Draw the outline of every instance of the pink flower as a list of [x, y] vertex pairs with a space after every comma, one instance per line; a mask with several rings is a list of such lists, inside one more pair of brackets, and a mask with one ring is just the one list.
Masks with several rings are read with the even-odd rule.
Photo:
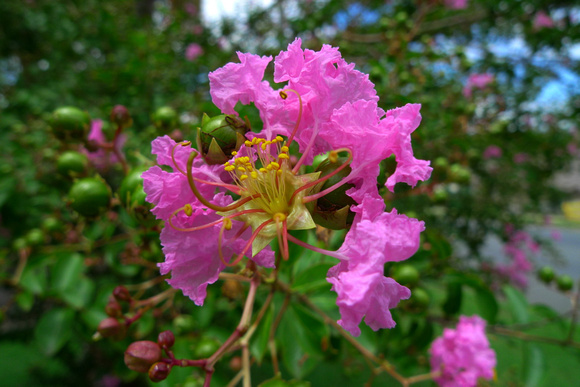
[[535, 30], [539, 30], [543, 28], [553, 28], [555, 25], [553, 20], [547, 13], [543, 11], [539, 11], [535, 16], [533, 22], [533, 26]]
[[[119, 157], [111, 150], [100, 148], [99, 146], [107, 142], [105, 135], [102, 130], [103, 121], [99, 119], [96, 119], [91, 121], [91, 128], [88, 137], [88, 143], [96, 149], [91, 151], [83, 148], [83, 152], [89, 157], [90, 162], [94, 165], [97, 170], [101, 171], [105, 170], [114, 164], [120, 162]], [[122, 148], [126, 141], [127, 137], [125, 134], [120, 134], [116, 139], [113, 146], [123, 158]]]
[[489, 145], [484, 151], [483, 156], [484, 159], [496, 158], [500, 158], [502, 155], [502, 149], [497, 146], [493, 145]]
[[560, 241], [562, 238], [561, 232], [559, 230], [553, 229], [550, 234], [551, 238], [555, 241]]
[[511, 259], [511, 263], [497, 265], [495, 270], [500, 276], [509, 280], [513, 285], [523, 289], [527, 287], [529, 273], [533, 270], [533, 266], [528, 257], [529, 253], [535, 254], [540, 251], [540, 247], [527, 232], [520, 230], [519, 231], [509, 230], [506, 224], [506, 231], [511, 237], [504, 247], [504, 253]]
[[514, 155], [513, 158], [514, 163], [518, 164], [522, 164], [528, 161], [529, 159], [529, 155], [526, 153], [518, 153]]
[[192, 43], [187, 46], [185, 52], [185, 56], [187, 60], [192, 62], [196, 60], [199, 56], [203, 54], [203, 49], [200, 45], [196, 43]]
[[432, 372], [441, 372], [441, 376], [434, 379], [441, 387], [472, 387], [476, 386], [479, 378], [492, 379], [494, 374], [494, 368], [496, 364], [496, 354], [490, 347], [485, 331], [486, 322], [478, 316], [467, 317], [462, 315], [456, 329], [445, 328], [442, 336], [436, 339], [429, 350], [431, 357], [430, 361]]
[[[411, 134], [420, 124], [419, 105], [409, 105], [385, 112], [377, 106], [378, 96], [367, 76], [342, 59], [337, 48], [324, 45], [320, 51], [303, 50], [298, 38], [274, 59], [274, 81], [287, 83], [275, 91], [263, 76], [272, 58], [237, 52], [240, 63], [230, 63], [209, 74], [211, 96], [215, 105], [225, 114], [237, 116], [235, 105], [255, 103], [264, 127], [260, 133], [247, 132], [248, 139], [225, 165], [209, 166], [194, 154], [188, 143], [178, 145], [166, 136], [153, 141], [153, 153], [158, 155], [158, 163], [173, 168], [172, 173], [155, 166], [143, 174], [148, 201], [154, 204], [153, 214], [167, 222], [161, 236], [166, 260], [160, 265], [163, 274], [171, 272], [170, 284], [182, 290], [200, 306], [203, 302], [207, 285], [216, 281], [221, 271], [228, 265], [239, 262], [252, 248], [251, 259], [261, 266], [273, 267], [273, 254], [268, 244], [277, 237], [283, 257], [288, 257], [288, 240], [336, 258], [340, 262], [328, 272], [328, 280], [338, 295], [337, 301], [342, 317], [339, 323], [354, 335], [360, 334], [359, 325], [363, 318], [372, 329], [389, 328], [395, 325], [389, 310], [410, 295], [410, 291], [384, 275], [384, 263], [408, 259], [419, 247], [419, 234], [424, 228], [424, 223], [393, 212], [387, 213], [377, 187], [380, 161], [394, 154], [398, 166], [385, 185], [392, 191], [396, 183], [403, 182], [414, 186], [418, 181], [428, 179], [432, 170], [428, 161], [415, 159], [411, 144]], [[337, 156], [339, 151], [349, 154], [346, 163], [352, 170], [338, 185], [348, 182], [354, 186], [346, 193], [357, 203], [350, 208], [356, 215], [342, 247], [334, 252], [313, 247], [291, 236], [286, 230], [315, 228], [315, 224], [305, 203], [316, 201], [338, 186], [320, 192], [318, 174], [299, 175], [300, 166], [312, 162], [314, 155], [329, 152], [329, 160]], [[296, 140], [301, 153], [295, 165], [290, 163], [289, 144]], [[229, 189], [242, 198], [235, 202], [224, 192]]]
[[472, 96], [472, 92], [473, 88], [484, 89], [486, 86], [494, 81], [494, 75], [485, 73], [481, 74], [473, 74], [469, 77], [463, 90], [464, 96], [468, 98]]
[[468, 0], [444, 0], [444, 3], [447, 8], [454, 9], [463, 9], [467, 8], [467, 4]]

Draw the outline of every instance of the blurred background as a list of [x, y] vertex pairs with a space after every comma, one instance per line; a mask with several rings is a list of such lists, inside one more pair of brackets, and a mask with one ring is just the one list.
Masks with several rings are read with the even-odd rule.
[[[303, 0], [190, 0], [85, 0], [81, 1], [5, 0], [0, 3], [0, 281], [0, 386], [74, 385], [125, 386], [152, 383], [123, 366], [123, 351], [132, 340], [155, 337], [162, 329], [171, 329], [182, 339], [182, 356], [201, 357], [215, 349], [239, 316], [241, 289], [211, 288], [204, 308], [197, 308], [180, 293], [135, 324], [136, 328], [118, 342], [91, 339], [106, 315], [107, 300], [116, 285], [127, 284], [149, 296], [168, 288], [161, 279], [144, 288], [138, 285], [159, 275], [155, 264], [163, 260], [158, 237], [159, 225], [147, 217], [147, 204], [136, 193], [128, 200], [119, 192], [142, 187], [126, 180], [154, 163], [149, 143], [160, 134], [194, 141], [203, 114], [220, 115], [209, 94], [208, 73], [237, 59], [236, 51], [275, 56], [298, 36], [303, 47], [318, 50], [325, 43], [339, 48], [343, 58], [371, 77], [385, 111], [409, 103], [421, 103], [422, 122], [412, 139], [416, 158], [431, 160], [434, 175], [414, 189], [399, 183], [393, 193], [381, 190], [388, 207], [426, 222], [420, 251], [403, 265], [386, 266], [386, 273], [412, 289], [413, 297], [396, 309], [397, 329], [376, 333], [364, 329], [360, 341], [410, 374], [428, 371], [427, 349], [434, 338], [460, 314], [478, 313], [490, 323], [490, 341], [498, 354], [498, 380], [490, 386], [569, 386], [580, 378], [575, 311], [580, 273], [580, 39], [580, 6], [574, 1], [515, 0], [409, 0], [393, 1]], [[284, 378], [305, 380], [313, 385], [384, 385], [393, 381], [384, 374], [373, 380], [365, 362], [319, 320], [311, 321], [295, 310], [297, 324], [280, 335]], [[121, 147], [126, 163], [110, 157], [104, 166], [94, 159], [87, 137], [77, 142], [54, 133], [55, 110], [69, 106], [76, 107], [87, 123], [101, 120], [103, 137]], [[71, 188], [80, 177], [104, 181], [111, 198], [96, 215], [71, 206]], [[134, 124], [123, 131], [123, 144], [118, 144], [110, 114], [115, 104], [127, 107]], [[181, 369], [161, 385], [201, 386], [200, 375]], [[341, 231], [320, 230], [308, 238], [328, 248], [340, 246]], [[268, 379], [266, 348], [254, 348], [256, 381]], [[325, 280], [304, 291], [326, 306], [334, 303]], [[214, 385], [226, 385], [236, 372], [235, 357], [224, 360]], [[262, 127], [255, 107], [237, 106], [257, 131]], [[304, 333], [318, 326], [327, 342], [324, 346]], [[395, 170], [393, 158], [382, 162], [382, 180]], [[90, 157], [67, 163], [62, 154], [71, 151]], [[549, 341], [522, 339], [524, 335], [548, 337]], [[315, 254], [296, 250], [303, 260]], [[273, 65], [265, 75], [272, 84]], [[295, 274], [309, 273], [304, 264]]]

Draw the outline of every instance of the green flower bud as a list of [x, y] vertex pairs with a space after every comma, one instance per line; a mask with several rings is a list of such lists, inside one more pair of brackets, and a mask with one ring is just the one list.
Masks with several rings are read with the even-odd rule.
[[125, 352], [124, 361], [128, 368], [134, 371], [142, 373], [148, 373], [152, 365], [160, 360], [162, 355], [161, 349], [157, 343], [150, 341], [138, 341], [131, 343]]
[[538, 272], [538, 278], [543, 282], [547, 284], [551, 282], [554, 279], [555, 275], [554, 270], [549, 266], [543, 266]]
[[197, 142], [198, 148], [201, 152], [204, 159], [209, 165], [222, 164], [231, 159], [231, 152], [238, 150], [245, 140], [245, 135], [250, 129], [246, 122], [234, 115], [221, 115], [210, 118], [206, 113], [202, 116], [201, 128], [198, 128], [197, 137]]
[[398, 283], [402, 285], [411, 287], [417, 284], [419, 280], [419, 273], [417, 269], [413, 265], [407, 264], [402, 265], [398, 266], [394, 269], [393, 277]]
[[55, 110], [50, 120], [49, 124], [52, 129], [55, 136], [62, 140], [74, 140], [81, 141], [85, 140], [88, 135], [88, 133], [91, 121], [89, 115], [85, 112], [75, 107], [62, 107]]
[[64, 226], [62, 222], [58, 219], [55, 217], [51, 216], [46, 218], [45, 218], [42, 223], [42, 228], [48, 232], [59, 232], [63, 230]]
[[173, 108], [166, 106], [158, 108], [153, 114], [152, 119], [153, 123], [157, 129], [162, 131], [165, 133], [169, 132], [172, 128], [173, 130], [177, 124], [178, 118], [177, 112]]
[[452, 164], [449, 170], [449, 176], [451, 181], [459, 183], [467, 183], [470, 181], [471, 177], [471, 173], [469, 169], [465, 167], [460, 164]]
[[43, 231], [41, 229], [35, 228], [36, 229], [31, 229], [26, 235], [26, 240], [28, 245], [31, 246], [37, 246], [41, 245], [45, 243], [45, 235]]
[[102, 210], [108, 207], [111, 197], [111, 193], [109, 187], [102, 180], [95, 178], [83, 178], [74, 183], [69, 192], [69, 198], [73, 209], [80, 214], [84, 216], [90, 217], [98, 215]]
[[143, 180], [140, 175], [147, 170], [147, 167], [142, 166], [134, 169], [129, 172], [123, 180], [121, 184], [117, 193], [121, 202], [123, 206], [128, 207], [132, 199], [131, 197], [136, 188], [143, 185]]
[[568, 275], [562, 275], [557, 278], [556, 281], [558, 289], [562, 291], [568, 291], [572, 289], [573, 287], [573, 279]]
[[66, 151], [59, 156], [57, 160], [57, 168], [58, 172], [65, 176], [73, 176], [83, 174], [87, 170], [88, 162], [88, 157], [84, 154], [74, 151]]
[[[309, 206], [314, 221], [321, 226], [331, 229], [337, 230], [346, 228], [354, 221], [354, 213], [350, 211], [350, 206], [356, 204], [355, 200], [346, 195], [346, 191], [355, 185], [347, 183], [340, 186], [333, 191], [318, 199], [313, 206]], [[339, 157], [337, 161], [333, 163], [328, 159], [324, 160], [318, 167], [316, 171], [320, 173], [321, 178], [333, 172], [344, 163], [348, 159], [345, 157]], [[320, 188], [314, 191], [320, 192], [330, 187], [339, 182], [350, 174], [351, 168], [348, 166], [324, 182]]]

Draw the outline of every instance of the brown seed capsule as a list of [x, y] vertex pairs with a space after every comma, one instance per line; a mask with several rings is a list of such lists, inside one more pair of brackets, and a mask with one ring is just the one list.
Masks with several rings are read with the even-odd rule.
[[126, 328], [124, 324], [120, 323], [117, 319], [112, 317], [109, 317], [101, 321], [97, 329], [98, 333], [103, 337], [108, 338], [115, 340], [120, 340], [124, 338], [126, 333]]
[[148, 375], [151, 381], [155, 382], [159, 382], [165, 380], [168, 376], [171, 370], [171, 366], [163, 362], [157, 362], [152, 365], [148, 372]]
[[166, 348], [170, 348], [174, 345], [175, 339], [174, 335], [171, 331], [167, 330], [162, 332], [158, 335], [158, 344], [161, 346], [165, 346]]

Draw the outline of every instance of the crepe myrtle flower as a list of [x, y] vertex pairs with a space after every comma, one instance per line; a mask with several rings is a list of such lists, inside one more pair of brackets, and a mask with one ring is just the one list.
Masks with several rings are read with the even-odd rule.
[[475, 315], [470, 317], [460, 316], [456, 329], [445, 328], [442, 335], [433, 342], [429, 352], [431, 356], [430, 360], [432, 372], [441, 374], [434, 379], [441, 387], [476, 387], [479, 378], [490, 379], [495, 378], [496, 354], [490, 347], [485, 331], [486, 321]]
[[[171, 173], [156, 165], [143, 174], [146, 199], [154, 205], [152, 212], [167, 223], [161, 233], [165, 262], [159, 264], [162, 274], [172, 273], [169, 284], [180, 289], [198, 305], [203, 305], [207, 286], [217, 280], [220, 272], [228, 266], [237, 265], [245, 256], [267, 269], [275, 266], [275, 261], [270, 242], [277, 238], [283, 259], [288, 259], [288, 243], [292, 242], [338, 259], [338, 264], [329, 270], [327, 279], [338, 296], [337, 301], [342, 317], [339, 323], [355, 336], [360, 334], [359, 325], [363, 318], [373, 330], [395, 326], [389, 310], [411, 295], [410, 290], [384, 276], [384, 263], [408, 259], [418, 249], [420, 232], [424, 230], [423, 222], [398, 214], [396, 210], [387, 213], [377, 187], [380, 161], [394, 154], [398, 165], [385, 184], [392, 191], [396, 183], [404, 182], [413, 186], [419, 181], [429, 178], [431, 171], [428, 161], [415, 159], [411, 144], [411, 134], [420, 124], [420, 105], [412, 104], [386, 112], [379, 108], [376, 92], [367, 75], [358, 71], [343, 59], [337, 48], [324, 45], [320, 51], [302, 50], [301, 39], [297, 39], [274, 59], [274, 82], [287, 83], [276, 91], [263, 77], [272, 57], [238, 53], [239, 63], [230, 63], [209, 74], [210, 92], [214, 103], [234, 126], [242, 122], [234, 108], [237, 103], [247, 104], [254, 102], [264, 126], [260, 133], [246, 132], [244, 141], [225, 163], [212, 165], [186, 142], [178, 143], [166, 136], [155, 139], [151, 145], [159, 165], [171, 167]], [[309, 245], [289, 234], [289, 230], [313, 229], [319, 200], [346, 184], [349, 204], [322, 214], [332, 221], [337, 220], [345, 227], [352, 223], [341, 248], [336, 251], [325, 250]], [[327, 153], [331, 168], [329, 173], [303, 173], [303, 166], [311, 163], [315, 155]], [[296, 143], [300, 153], [292, 163], [290, 146]], [[235, 200], [226, 191], [234, 192], [240, 199]], [[350, 209], [351, 220], [345, 220]]]

